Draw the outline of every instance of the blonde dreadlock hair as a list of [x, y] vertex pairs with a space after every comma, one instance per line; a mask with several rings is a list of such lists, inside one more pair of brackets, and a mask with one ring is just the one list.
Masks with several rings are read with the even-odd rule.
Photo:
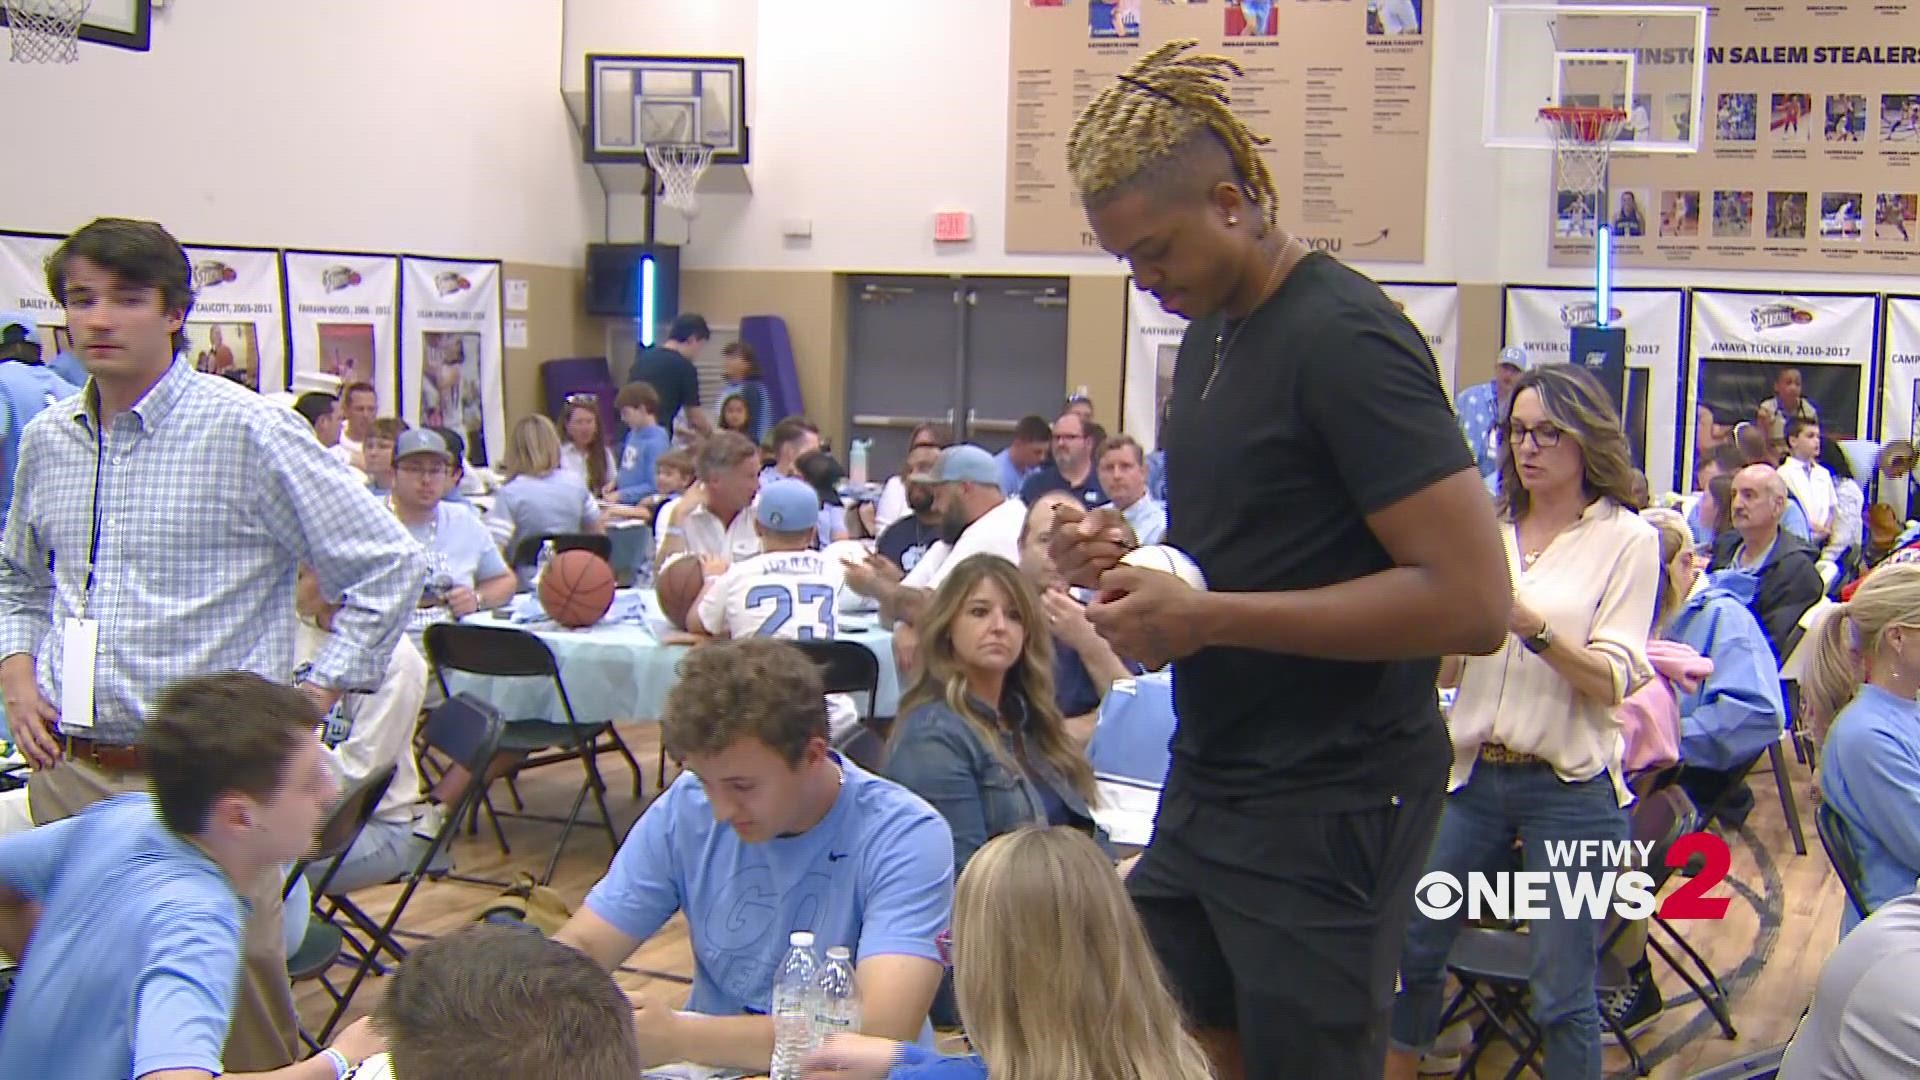
[[1195, 39], [1169, 41], [1144, 56], [1114, 83], [1095, 97], [1081, 113], [1070, 133], [1067, 151], [1069, 169], [1084, 203], [1094, 207], [1137, 179], [1159, 173], [1170, 179], [1190, 172], [1182, 160], [1198, 143], [1210, 142], [1225, 149], [1246, 196], [1259, 208], [1269, 229], [1277, 225], [1277, 195], [1271, 172], [1258, 151], [1271, 140], [1252, 131], [1230, 110], [1229, 80], [1245, 74], [1233, 59], [1210, 54], [1180, 55], [1200, 44]]

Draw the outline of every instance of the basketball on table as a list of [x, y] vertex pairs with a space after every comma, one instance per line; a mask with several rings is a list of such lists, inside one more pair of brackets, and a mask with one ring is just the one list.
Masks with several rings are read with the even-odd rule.
[[1170, 574], [1194, 589], [1205, 591], [1208, 587], [1205, 577], [1197, 563], [1183, 551], [1170, 545], [1161, 544], [1138, 547], [1124, 555], [1120, 561], [1121, 565], [1138, 567]]
[[588, 627], [597, 624], [612, 606], [616, 588], [615, 577], [609, 564], [594, 552], [583, 550], [570, 550], [559, 553], [550, 560], [540, 578], [538, 589], [542, 608], [555, 623], [572, 628]]
[[685, 630], [689, 613], [698, 600], [707, 580], [706, 570], [700, 558], [688, 553], [679, 553], [666, 560], [656, 575], [656, 595], [660, 611], [675, 628]]

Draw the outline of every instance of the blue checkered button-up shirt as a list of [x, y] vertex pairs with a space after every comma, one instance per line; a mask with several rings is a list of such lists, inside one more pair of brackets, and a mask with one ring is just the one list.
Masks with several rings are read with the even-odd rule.
[[422, 588], [426, 565], [417, 544], [352, 474], [321, 447], [302, 417], [222, 378], [201, 374], [179, 360], [134, 408], [107, 423], [99, 465], [99, 551], [91, 595], [85, 594], [93, 517], [97, 427], [86, 392], [49, 407], [29, 425], [22, 439], [15, 500], [0, 547], [0, 655], [33, 654], [43, 695], [59, 706], [63, 620], [82, 614], [100, 622], [93, 731], [62, 729], [112, 743], [137, 742], [147, 702], [166, 684], [189, 675], [244, 669], [278, 681], [292, 676], [296, 565], [311, 564], [326, 595], [345, 598], [332, 635], [313, 663], [312, 682], [339, 689], [370, 689], [378, 684]]

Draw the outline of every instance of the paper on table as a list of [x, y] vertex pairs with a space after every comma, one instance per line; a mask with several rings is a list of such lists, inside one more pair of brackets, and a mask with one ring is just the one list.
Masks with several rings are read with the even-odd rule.
[[729, 1080], [749, 1075], [738, 1070], [714, 1068], [691, 1063], [681, 1062], [661, 1066], [645, 1071], [642, 1075], [644, 1080]]
[[1097, 782], [1100, 804], [1093, 812], [1096, 822], [1107, 831], [1110, 841], [1119, 844], [1146, 846], [1151, 839], [1161, 793], [1160, 787], [1108, 775], [1097, 775]]

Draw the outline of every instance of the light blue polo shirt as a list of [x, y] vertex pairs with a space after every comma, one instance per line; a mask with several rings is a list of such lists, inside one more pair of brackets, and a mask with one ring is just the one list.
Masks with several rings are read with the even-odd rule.
[[72, 818], [0, 839], [0, 882], [44, 907], [0, 1032], [0, 1077], [60, 1076], [65, 1080], [119, 1080], [171, 1069], [200, 1069], [219, 1076], [241, 966], [244, 904], [208, 855], [165, 828], [149, 795], [133, 792], [97, 804]]
[[[627, 936], [644, 942], [678, 910], [686, 913], [695, 965], [693, 989], [686, 1009], [711, 1016], [769, 1012], [773, 978], [793, 930], [813, 931], [819, 954], [834, 946], [848, 946], [856, 963], [872, 955], [906, 955], [941, 962], [936, 939], [949, 926], [954, 878], [951, 832], [941, 815], [907, 789], [867, 772], [836, 754], [845, 781], [828, 816], [806, 833], [758, 844], [742, 843], [731, 826], [716, 822], [698, 777], [685, 771], [646, 811], [626, 837], [605, 876], [586, 897], [585, 907]], [[920, 1040], [931, 1047], [931, 1027], [926, 1026]]]

